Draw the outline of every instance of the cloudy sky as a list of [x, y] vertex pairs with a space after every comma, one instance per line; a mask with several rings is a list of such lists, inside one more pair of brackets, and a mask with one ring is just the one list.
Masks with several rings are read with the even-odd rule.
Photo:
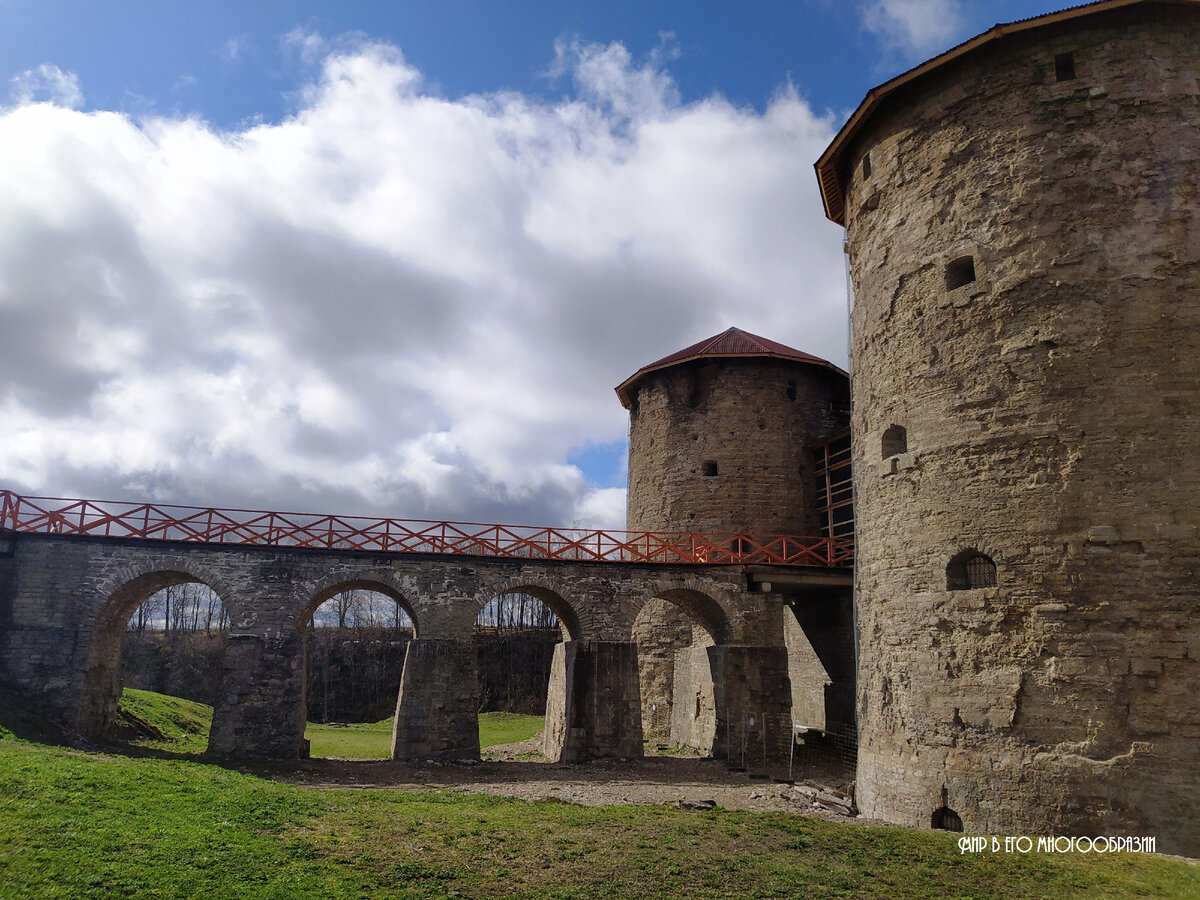
[[811, 164], [870, 87], [986, 28], [1064, 5], [1032, 0], [773, 0], [754, 3], [622, 0], [409, 0], [405, 2], [121, 2], [0, 0], [0, 486], [28, 494], [534, 524], [623, 525], [627, 418], [612, 388], [645, 363], [734, 325], [847, 365], [842, 231], [823, 218]]

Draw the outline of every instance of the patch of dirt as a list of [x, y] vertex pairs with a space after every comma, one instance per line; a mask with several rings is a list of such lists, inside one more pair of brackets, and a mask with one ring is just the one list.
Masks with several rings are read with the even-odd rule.
[[549, 763], [541, 755], [541, 735], [524, 742], [487, 748], [480, 763], [404, 762], [318, 758], [290, 764], [242, 765], [241, 769], [282, 782], [316, 787], [396, 790], [414, 792], [449, 788], [464, 794], [487, 794], [536, 801], [564, 802], [590, 806], [613, 805], [670, 805], [710, 809], [710, 804], [729, 809], [804, 814], [832, 821], [868, 823], [851, 808], [852, 785], [840, 773], [838, 767], [818, 760], [794, 767], [794, 783], [787, 781], [787, 767], [768, 778], [730, 770], [724, 760], [670, 755], [649, 755], [642, 759], [599, 759], [580, 764]]

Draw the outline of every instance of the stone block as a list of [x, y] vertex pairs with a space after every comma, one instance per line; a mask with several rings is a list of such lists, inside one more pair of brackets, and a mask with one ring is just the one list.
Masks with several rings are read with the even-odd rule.
[[478, 760], [480, 756], [478, 714], [479, 701], [476, 648], [472, 640], [416, 639], [408, 643], [393, 729], [392, 758], [396, 760]]

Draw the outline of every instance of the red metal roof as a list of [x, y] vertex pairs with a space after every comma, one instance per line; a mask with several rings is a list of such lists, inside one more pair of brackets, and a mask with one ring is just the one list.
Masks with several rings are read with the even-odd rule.
[[726, 331], [696, 343], [643, 367], [615, 388], [623, 407], [630, 407], [632, 389], [648, 373], [695, 360], [709, 358], [734, 358], [761, 357], [782, 359], [824, 367], [848, 378], [847, 373], [825, 360], [763, 337], [732, 327]]
[[1170, 3], [1181, 5], [1198, 4], [1200, 0], [1097, 0], [1043, 15], [1000, 24], [972, 38], [870, 90], [818, 161], [814, 164], [827, 217], [838, 224], [845, 225], [844, 197], [842, 188], [845, 178], [843, 157], [850, 143], [885, 99], [898, 88], [982, 46], [1014, 34], [1119, 8], [1151, 2]]

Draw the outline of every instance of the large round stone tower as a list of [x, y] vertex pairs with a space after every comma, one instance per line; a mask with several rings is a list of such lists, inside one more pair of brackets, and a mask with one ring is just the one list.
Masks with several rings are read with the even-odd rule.
[[816, 165], [828, 216], [846, 227], [854, 291], [852, 350], [857, 538], [857, 610], [860, 633], [858, 806], [865, 815], [897, 823], [999, 834], [1156, 835], [1158, 849], [1200, 855], [1200, 225], [1200, 3], [1110, 0], [996, 28], [873, 90]]
[[822, 359], [733, 327], [640, 369], [617, 388], [618, 397], [630, 413], [629, 483], [627, 529], [637, 531], [741, 532], [816, 535], [819, 531], [810, 445], [847, 422], [849, 391], [846, 373]]

